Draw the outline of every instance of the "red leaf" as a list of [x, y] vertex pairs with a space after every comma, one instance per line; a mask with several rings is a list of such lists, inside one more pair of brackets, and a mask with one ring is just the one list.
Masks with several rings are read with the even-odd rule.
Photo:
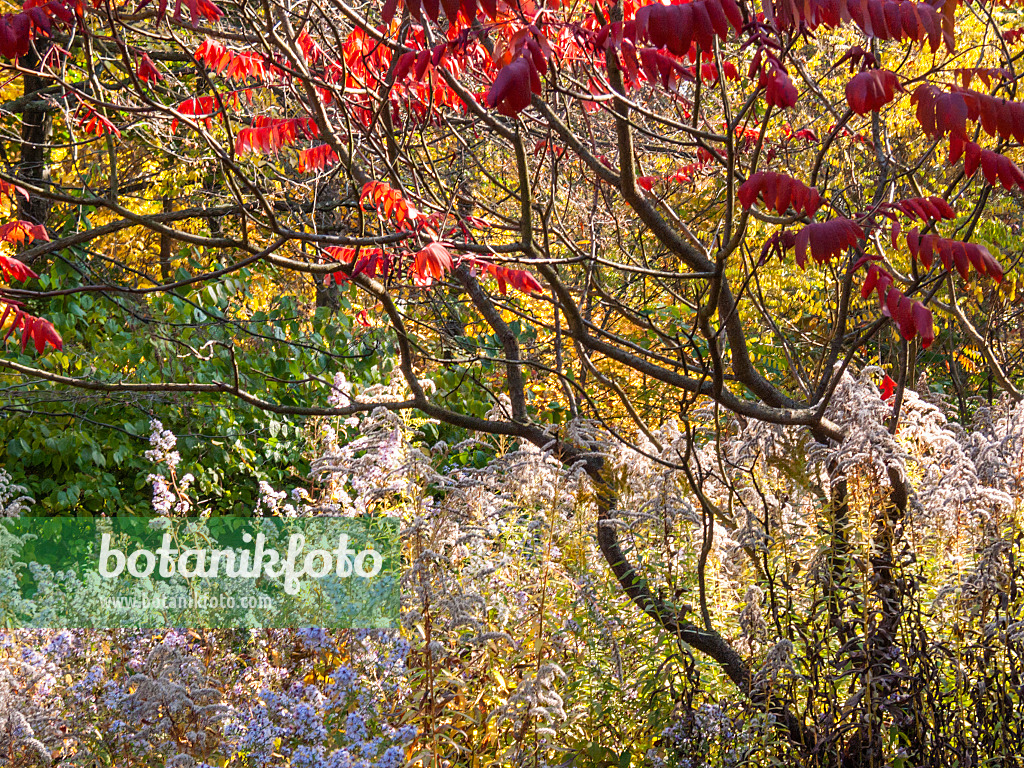
[[972, 265], [979, 274], [989, 276], [998, 283], [1003, 279], [1003, 271], [1000, 264], [983, 245], [947, 239], [934, 235], [920, 236], [915, 228], [907, 233], [906, 240], [913, 259], [920, 261], [926, 270], [930, 269], [935, 252], [939, 256], [946, 270], [956, 269], [965, 280], [969, 278], [969, 269]]
[[19, 260], [0, 255], [0, 277], [5, 281], [15, 280], [23, 282], [31, 278], [37, 277], [37, 274], [25, 264]]
[[844, 20], [851, 20], [867, 35], [885, 40], [908, 40], [919, 43], [928, 42], [934, 52], [943, 41], [951, 52], [954, 46], [951, 21], [929, 4], [907, 0], [775, 0], [763, 4], [766, 20], [770, 22], [774, 19], [781, 30], [792, 30], [802, 23], [812, 30], [821, 25], [833, 28], [840, 26]]
[[10, 242], [16, 244], [26, 244], [38, 239], [46, 241], [50, 239], [43, 225], [37, 224], [22, 220], [15, 220], [7, 223], [0, 227], [0, 241]]
[[441, 243], [435, 242], [427, 245], [415, 255], [412, 270], [415, 284], [422, 287], [428, 287], [436, 280], [442, 279], [446, 273], [451, 271], [454, 266], [452, 257], [448, 250]]
[[37, 353], [42, 355], [47, 344], [58, 350], [63, 349], [63, 342], [53, 325], [49, 321], [28, 314], [15, 304], [8, 302], [0, 321], [0, 328], [11, 317], [7, 333], [4, 337], [5, 340], [11, 336], [15, 330], [21, 329], [21, 350], [25, 352], [29, 339], [33, 341]]
[[784, 108], [789, 108], [795, 105], [798, 99], [798, 93], [786, 71], [780, 66], [773, 65], [762, 70], [759, 86], [765, 87], [765, 100], [768, 105]]
[[37, 6], [32, 7], [26, 7], [25, 11], [35, 28], [45, 36], [50, 37], [52, 26], [44, 8]]
[[676, 92], [680, 81], [690, 81], [694, 79], [691, 71], [673, 58], [653, 48], [644, 48], [639, 50], [640, 60], [645, 74], [649, 82], [655, 83], [660, 81], [664, 89], [670, 92]]
[[932, 315], [931, 311], [920, 302], [915, 302], [913, 306], [913, 322], [917, 332], [921, 338], [923, 348], [926, 349], [932, 344], [935, 338]]
[[934, 332], [932, 326], [931, 312], [919, 302], [911, 300], [891, 283], [891, 277], [885, 272], [886, 281], [880, 281], [878, 286], [879, 296], [882, 306], [882, 314], [891, 318], [894, 322], [902, 337], [909, 341], [920, 334], [925, 348], [931, 345], [934, 338]]
[[1008, 69], [1002, 68], [980, 67], [961, 67], [953, 70], [955, 75], [959, 75], [961, 82], [961, 86], [966, 89], [970, 86], [971, 81], [974, 77], [978, 77], [987, 88], [991, 85], [990, 81], [995, 78], [1004, 79], [1011, 79], [1012, 76]]
[[474, 266], [478, 266], [491, 275], [498, 281], [499, 291], [502, 295], [506, 295], [506, 286], [511, 285], [522, 292], [528, 294], [543, 292], [543, 287], [527, 270], [518, 270], [496, 264], [480, 259], [472, 259], [471, 262]]
[[404, 200], [399, 190], [394, 189], [384, 182], [371, 181], [364, 184], [359, 198], [362, 207], [368, 199], [377, 207], [378, 214], [385, 218], [394, 218], [396, 225], [408, 227], [421, 219], [421, 214]]
[[873, 290], [878, 289], [881, 296], [891, 282], [891, 276], [886, 272], [874, 264], [869, 267], [867, 276], [861, 288], [861, 295], [863, 299], [867, 298]]
[[1009, 30], [1003, 31], [1002, 34], [1007, 43], [1011, 44], [1015, 43], [1024, 37], [1024, 27], [1020, 27]]
[[[330, 246], [324, 249], [327, 254], [341, 263], [354, 263], [351, 277], [364, 273], [371, 277], [379, 274], [383, 276], [388, 273], [391, 261], [391, 257], [387, 255], [379, 248], [366, 248], [358, 249], [350, 247]], [[324, 282], [328, 287], [332, 282], [340, 285], [349, 280], [350, 275], [341, 270], [325, 275]]]
[[926, 136], [934, 138], [948, 133], [955, 138], [967, 141], [966, 121], [969, 115], [968, 105], [963, 95], [959, 93], [945, 93], [933, 85], [923, 84], [916, 89], [911, 98], [911, 103], [916, 105], [916, 116]]
[[892, 207], [911, 217], [916, 217], [923, 221], [952, 220], [957, 216], [951, 207], [943, 198], [936, 196], [926, 198], [909, 198], [896, 203]]
[[888, 375], [885, 375], [879, 388], [880, 389], [881, 397], [884, 401], [888, 401], [893, 397], [894, 391], [898, 383]]
[[[208, 0], [184, 0], [189, 10], [191, 25], [195, 29], [198, 25], [199, 19], [203, 18], [211, 22], [216, 22], [224, 15], [220, 8]], [[181, 21], [181, 10], [182, 0], [176, 0], [175, 9], [173, 17], [176, 21]]]
[[864, 239], [864, 233], [861, 227], [849, 219], [838, 217], [827, 221], [809, 224], [798, 232], [795, 239], [796, 262], [801, 268], [805, 266], [808, 247], [811, 255], [817, 263], [823, 263], [839, 256], [847, 249], [856, 245], [858, 241]]
[[519, 290], [526, 294], [539, 293], [543, 291], [542, 285], [528, 272], [524, 270], [505, 270], [510, 283]]
[[737, 193], [737, 197], [742, 207], [749, 210], [759, 195], [763, 198], [766, 208], [773, 208], [781, 215], [791, 204], [795, 211], [802, 211], [807, 215], [813, 217], [821, 202], [817, 189], [808, 187], [800, 181], [784, 174], [768, 172], [757, 172], [741, 185]]
[[652, 3], [637, 10], [635, 16], [637, 41], [648, 40], [657, 48], [666, 48], [676, 56], [685, 56], [689, 51], [693, 41], [705, 51], [711, 50], [716, 37], [723, 40], [728, 36], [730, 25], [738, 33], [743, 24], [742, 15], [735, 0], [695, 0], [691, 3], [678, 5], [664, 5], [659, 2]]
[[514, 116], [530, 105], [532, 88], [531, 80], [535, 73], [532, 60], [519, 56], [500, 70], [485, 98], [486, 105], [492, 108], [497, 108], [500, 113], [510, 117]]
[[847, 83], [845, 91], [848, 104], [854, 112], [861, 115], [877, 110], [894, 100], [896, 90], [901, 88], [896, 74], [886, 70], [866, 70], [856, 75]]
[[155, 82], [163, 78], [162, 77], [147, 53], [143, 53], [141, 57], [137, 72], [137, 75], [141, 81], [148, 83]]
[[1007, 190], [1016, 187], [1024, 190], [1024, 174], [1019, 167], [1008, 158], [996, 152], [987, 149], [983, 149], [973, 142], [964, 142], [964, 171], [967, 176], [973, 175], [980, 166], [987, 182], [993, 185], [998, 181]]
[[0, 179], [0, 194], [6, 194], [13, 202], [18, 194], [22, 195], [25, 200], [29, 200], [29, 193], [23, 188], [15, 184]]

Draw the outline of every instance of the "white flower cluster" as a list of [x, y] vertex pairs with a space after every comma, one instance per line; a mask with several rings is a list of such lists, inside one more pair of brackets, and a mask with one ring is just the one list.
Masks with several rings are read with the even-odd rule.
[[562, 697], [557, 693], [554, 687], [556, 678], [566, 681], [568, 677], [557, 664], [549, 663], [540, 665], [535, 675], [524, 678], [509, 699], [507, 703], [493, 710], [491, 716], [497, 723], [510, 722], [518, 728], [526, 718], [535, 718], [541, 725], [536, 728], [537, 735], [543, 737], [554, 737], [556, 732], [553, 726], [568, 718]]
[[150, 443], [152, 448], [144, 452], [144, 456], [158, 466], [165, 467], [169, 477], [156, 473], [149, 474], [147, 479], [153, 487], [152, 504], [154, 511], [160, 515], [176, 514], [186, 516], [192, 508], [192, 502], [188, 492], [194, 480], [193, 474], [187, 474], [180, 478], [177, 477], [176, 470], [182, 458], [176, 449], [177, 437], [169, 430], [165, 429], [158, 419], [150, 419]]
[[31, 504], [35, 503], [33, 499], [27, 495], [27, 489], [22, 486], [13, 483], [12, 477], [6, 469], [0, 468], [0, 517], [14, 517], [28, 511]]
[[125, 721], [132, 726], [132, 733], [126, 737], [132, 746], [147, 756], [164, 755], [169, 764], [190, 768], [196, 760], [209, 755], [218, 746], [218, 727], [233, 714], [231, 708], [221, 702], [221, 694], [200, 660], [177, 645], [165, 642], [153, 647], [140, 671], [128, 679], [129, 694], [121, 702]]
[[150, 444], [152, 448], [144, 452], [144, 457], [156, 464], [162, 464], [173, 470], [180, 462], [180, 456], [176, 449], [177, 437], [170, 431], [165, 429], [160, 421], [154, 418], [150, 422]]
[[45, 665], [36, 666], [30, 663], [8, 660], [9, 666], [0, 666], [0, 754], [13, 760], [13, 765], [28, 766], [50, 765], [52, 761], [51, 751], [42, 739], [53, 744], [56, 740], [55, 726], [58, 720], [42, 708], [38, 696], [26, 699], [24, 692], [32, 689], [37, 685], [45, 689], [52, 685], [52, 680], [46, 681], [47, 674]]
[[809, 452], [811, 458], [817, 460], [835, 476], [844, 476], [855, 471], [882, 489], [890, 487], [889, 470], [893, 469], [906, 477], [906, 460], [910, 457], [889, 431], [887, 422], [892, 413], [890, 405], [882, 399], [872, 377], [882, 373], [882, 369], [873, 366], [865, 368], [857, 377], [845, 371], [826, 410], [825, 416], [846, 430], [842, 442], [818, 445]]

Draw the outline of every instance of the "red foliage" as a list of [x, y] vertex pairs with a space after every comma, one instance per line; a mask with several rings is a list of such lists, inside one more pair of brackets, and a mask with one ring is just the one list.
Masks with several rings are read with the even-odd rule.
[[497, 108], [498, 112], [512, 118], [529, 105], [533, 94], [540, 95], [542, 91], [541, 76], [547, 73], [548, 63], [552, 50], [545, 34], [533, 23], [514, 32], [506, 48], [498, 57], [499, 61], [504, 63], [484, 98], [484, 103], [491, 108]]
[[306, 30], [301, 30], [297, 37], [296, 41], [299, 46], [305, 60], [307, 64], [315, 64], [321, 60], [324, 56], [323, 52], [319, 45], [315, 42]]
[[1024, 103], [1011, 101], [955, 86], [947, 93], [929, 83], [916, 88], [911, 102], [917, 104], [917, 118], [927, 136], [936, 137], [949, 133], [952, 138], [966, 142], [968, 138], [966, 126], [967, 120], [980, 121], [982, 129], [991, 136], [1024, 143]]
[[656, 2], [638, 9], [635, 16], [636, 40], [649, 40], [655, 48], [664, 48], [677, 56], [687, 55], [694, 43], [705, 51], [712, 51], [716, 37], [723, 40], [728, 37], [730, 25], [738, 33], [743, 24], [741, 12], [735, 0], [695, 0], [687, 4], [666, 5]]
[[3, 313], [0, 317], [0, 329], [10, 321], [7, 332], [4, 337], [4, 342], [12, 335], [15, 330], [21, 328], [21, 348], [23, 353], [30, 339], [34, 342], [36, 353], [42, 354], [47, 344], [58, 350], [62, 350], [63, 344], [62, 339], [52, 324], [48, 321], [25, 313], [15, 302], [7, 302]]
[[854, 112], [861, 115], [878, 110], [883, 106], [893, 101], [897, 90], [902, 90], [897, 75], [891, 71], [874, 69], [863, 71], [852, 78], [846, 85], [845, 92], [847, 103]]
[[439, 66], [448, 48], [448, 43], [440, 43], [428, 50], [406, 52], [399, 57], [394, 74], [395, 82], [401, 82], [411, 74], [416, 81], [422, 80], [428, 68], [428, 65]]
[[[204, 124], [209, 131], [212, 127], [212, 119], [215, 109], [215, 104], [213, 96], [205, 96], [196, 98], [189, 99], [181, 103], [177, 106], [177, 111], [183, 114], [197, 119]], [[172, 132], [176, 130], [178, 123], [178, 119], [173, 119], [171, 126]]]
[[142, 53], [137, 70], [137, 76], [142, 82], [149, 83], [155, 82], [159, 80], [163, 77], [147, 53]]
[[194, 58], [205, 65], [208, 69], [236, 82], [252, 78], [262, 81], [269, 80], [265, 57], [254, 53], [233, 51], [227, 48], [221, 43], [207, 38], [194, 53]]
[[527, 270], [514, 269], [479, 259], [471, 259], [471, 263], [491, 275], [498, 281], [500, 295], [506, 295], [508, 286], [510, 285], [525, 294], [542, 293], [543, 287]]
[[766, 88], [766, 104], [782, 108], [789, 108], [796, 104], [798, 97], [798, 91], [783, 66], [771, 64], [762, 69], [759, 86]]
[[908, 216], [920, 218], [924, 221], [936, 221], [946, 219], [953, 220], [956, 216], [955, 211], [943, 198], [935, 196], [924, 198], [909, 198], [887, 206], [889, 210], [901, 211]]
[[990, 87], [992, 80], [999, 79], [1007, 80], [1012, 79], [1012, 73], [1005, 68], [973, 67], [967, 68], [957, 68], [952, 71], [960, 77], [962, 87], [966, 89], [970, 86], [971, 81], [974, 77], [978, 77], [986, 87]]
[[938, 137], [947, 133], [966, 142], [967, 138], [966, 124], [968, 117], [968, 109], [962, 94], [946, 93], [932, 84], [922, 84], [914, 92], [911, 98], [911, 103], [916, 105], [916, 116], [925, 134], [931, 137]]
[[31, 242], [37, 239], [49, 242], [50, 239], [44, 225], [21, 220], [15, 220], [0, 226], [0, 241], [8, 242], [20, 245]]
[[5, 281], [16, 280], [22, 282], [37, 276], [35, 272], [25, 264], [19, 260], [0, 255], [0, 278]]
[[415, 285], [422, 287], [429, 287], [436, 280], [440, 280], [455, 267], [452, 256], [444, 245], [438, 242], [432, 242], [415, 254], [411, 270]]
[[297, 167], [300, 172], [305, 173], [314, 170], [322, 170], [338, 163], [339, 159], [334, 149], [329, 144], [322, 144], [298, 151], [298, 158]]
[[759, 73], [758, 86], [766, 89], [766, 103], [781, 108], [791, 108], [797, 101], [798, 93], [788, 74], [786, 67], [774, 50], [778, 47], [777, 43], [761, 31], [753, 35], [743, 46], [758, 44], [755, 53], [748, 68], [747, 77], [751, 79]]
[[687, 183], [691, 181], [702, 166], [696, 163], [690, 163], [680, 167], [676, 171], [665, 178], [665, 181], [677, 183]]
[[920, 335], [922, 342], [922, 347], [927, 349], [933, 342], [935, 337], [931, 311], [919, 301], [911, 300], [895, 287], [892, 276], [885, 270], [876, 265], [871, 265], [861, 289], [862, 298], [866, 298], [873, 291], [877, 291], [879, 301], [883, 315], [892, 318], [902, 336], [909, 341]]
[[908, 40], [922, 44], [927, 40], [934, 53], [943, 42], [949, 51], [954, 50], [953, 13], [957, 4], [956, 0], [947, 1], [941, 13], [931, 4], [907, 0], [778, 0], [764, 3], [765, 17], [768, 22], [775, 21], [781, 29], [794, 29], [803, 21], [811, 30], [819, 26], [835, 27], [852, 20], [866, 35], [884, 40]]
[[498, 112], [511, 118], [530, 105], [532, 94], [541, 94], [541, 84], [538, 71], [531, 57], [519, 56], [501, 69], [485, 97], [485, 102], [488, 107], [497, 108]]
[[795, 234], [791, 231], [783, 230], [772, 233], [766, 240], [763, 246], [759, 262], [759, 265], [764, 265], [770, 259], [772, 255], [777, 255], [781, 261], [785, 257], [785, 253], [792, 248], [795, 242]]
[[365, 274], [371, 278], [379, 275], [383, 277], [389, 273], [392, 259], [379, 248], [363, 248], [359, 249], [351, 247], [331, 246], [324, 249], [326, 253], [340, 263], [354, 263], [351, 276], [343, 271], [336, 271], [325, 276], [324, 283], [329, 286], [332, 281], [339, 285], [360, 274]]
[[930, 269], [934, 259], [934, 254], [938, 254], [946, 271], [956, 269], [964, 280], [968, 279], [970, 265], [980, 274], [990, 276], [998, 283], [1002, 281], [1003, 273], [1002, 267], [983, 245], [948, 239], [932, 234], [921, 236], [916, 226], [906, 236], [907, 245], [913, 259], [920, 262], [926, 270]]
[[865, 236], [861, 227], [851, 220], [840, 217], [823, 222], [812, 223], [802, 228], [794, 237], [796, 264], [802, 268], [806, 265], [808, 246], [811, 255], [817, 263], [824, 263], [837, 257], [849, 248], [856, 246]]
[[1024, 27], [1020, 27], [1003, 31], [1002, 35], [1005, 41], [1009, 44], [1014, 44], [1024, 37]]
[[[208, 131], [212, 128], [212, 118], [218, 110], [217, 102], [213, 96], [203, 96], [181, 102], [176, 108], [179, 113], [193, 118], [205, 126]], [[227, 106], [238, 107], [243, 100], [253, 103], [253, 89], [248, 88], [219, 94], [221, 101]], [[179, 122], [176, 117], [171, 124], [172, 132], [176, 130]]]
[[[445, 15], [451, 24], [455, 24], [460, 15], [467, 21], [471, 21], [477, 17], [478, 8], [482, 9], [486, 15], [492, 19], [496, 18], [498, 11], [497, 0], [402, 0], [402, 4], [408, 9], [411, 16], [418, 21], [422, 21], [425, 14], [431, 21], [437, 22], [440, 17], [440, 12], [443, 7]], [[394, 18], [399, 4], [399, 0], [386, 0], [381, 12], [385, 24], [390, 24]]]
[[[17, 302], [0, 299], [0, 305], [4, 310], [0, 320], [0, 330], [10, 321], [4, 342], [20, 327], [22, 333], [21, 340], [22, 352], [26, 348], [29, 338], [33, 340], [38, 354], [42, 354], [47, 343], [57, 349], [62, 349], [62, 339], [50, 322], [25, 313]], [[50, 239], [44, 225], [21, 220], [5, 223], [0, 229], [0, 240], [16, 244], [25, 244], [38, 239], [46, 241]], [[33, 270], [18, 259], [0, 255], [0, 281], [24, 281], [38, 276]], [[27, 191], [16, 185], [0, 180], [0, 193], [7, 194], [13, 201], [17, 193], [23, 195], [26, 201], [29, 197]]]
[[74, 22], [75, 16], [71, 6], [61, 0], [50, 0], [46, 3], [35, 0], [29, 0], [24, 3], [22, 12], [4, 14], [0, 19], [0, 56], [13, 60], [28, 53], [32, 39], [39, 34], [49, 37], [52, 31], [52, 25], [54, 20], [67, 26]]
[[804, 183], [785, 174], [766, 172], [759, 172], [752, 175], [740, 187], [737, 194], [738, 200], [745, 209], [749, 209], [760, 194], [767, 209], [774, 210], [781, 216], [792, 204], [794, 210], [803, 212], [809, 216], [813, 216], [820, 206], [821, 198], [816, 188], [807, 187]]
[[786, 137], [792, 139], [800, 139], [810, 143], [817, 143], [819, 140], [817, 135], [813, 129], [806, 128], [794, 131], [792, 127], [788, 122], [783, 125], [783, 130]]
[[956, 139], [951, 139], [950, 146], [950, 163], [955, 162], [962, 154], [964, 158], [964, 171], [967, 176], [973, 175], [980, 166], [986, 181], [993, 186], [997, 181], [1001, 183], [1005, 190], [1009, 190], [1015, 186], [1024, 190], [1024, 174], [1019, 167], [1008, 158], [996, 152], [982, 148], [974, 142], [962, 142]]
[[[184, 0], [185, 4], [189, 11], [192, 28], [197, 28], [200, 17], [215, 23], [224, 15], [221, 9], [209, 0]], [[182, 0], [176, 0], [173, 18], [177, 23], [181, 21]], [[168, 4], [168, 0], [159, 0], [158, 16], [163, 19]], [[148, 4], [149, 0], [145, 0], [139, 7]]]
[[997, 283], [1002, 283], [1002, 267], [983, 245], [941, 238], [936, 234], [920, 234], [917, 226], [906, 233], [906, 245], [914, 261], [919, 261], [926, 269], [930, 269], [937, 253], [942, 261], [942, 266], [947, 269], [956, 269], [965, 281], [969, 278], [971, 265], [980, 274], [986, 274]]
[[1014, 140], [1024, 143], [1024, 103], [1002, 99], [978, 92], [965, 89], [955, 89], [957, 95], [963, 99], [969, 119], [980, 122], [982, 128], [988, 135], [1006, 140]]
[[[842, 125], [838, 130], [838, 135], [851, 139], [853, 142], [861, 144], [867, 148], [873, 148], [873, 142], [869, 137], [862, 133], [856, 133]], [[830, 133], [836, 130], [836, 126], [832, 123], [828, 128], [828, 132]]]
[[773, 254], [782, 258], [786, 251], [795, 247], [796, 264], [802, 268], [806, 268], [808, 247], [815, 262], [823, 263], [834, 259], [847, 249], [856, 246], [865, 236], [862, 228], [854, 221], [844, 218], [835, 218], [827, 221], [808, 224], [798, 232], [786, 231], [775, 232], [766, 240], [761, 253], [760, 264], [764, 264]]
[[0, 179], [0, 194], [6, 194], [11, 201], [15, 200], [16, 193], [22, 195], [25, 200], [29, 200], [29, 193], [22, 187], [12, 183]]
[[887, 401], [892, 398], [895, 389], [898, 383], [888, 375], [885, 375], [879, 387], [882, 400]]
[[384, 218], [392, 218], [399, 227], [413, 224], [419, 217], [419, 213], [405, 201], [399, 190], [394, 189], [384, 182], [371, 181], [364, 184], [360, 197], [361, 207], [369, 200], [376, 207], [379, 214]]
[[108, 118], [97, 112], [89, 105], [81, 103], [77, 111], [78, 120], [84, 132], [98, 136], [102, 136], [111, 133], [118, 137], [121, 135], [119, 130]]
[[[371, 93], [384, 89], [393, 108], [392, 118], [398, 128], [404, 112], [419, 123], [436, 119], [445, 109], [465, 111], [467, 107], [444, 80], [430, 69], [443, 67], [455, 75], [460, 74], [465, 57], [447, 57], [449, 51], [465, 52], [470, 45], [467, 35], [460, 34], [455, 40], [439, 43], [429, 50], [412, 50], [401, 54], [395, 64], [393, 83], [384, 85], [391, 70], [392, 55], [389, 48], [361, 29], [355, 27], [342, 43], [343, 64], [333, 60], [304, 32], [299, 35], [298, 42], [311, 69], [322, 68], [324, 81], [346, 88], [345, 109], [357, 121], [368, 127], [380, 110]], [[406, 44], [415, 49], [422, 49], [426, 44], [422, 28], [413, 27]], [[331, 91], [321, 88], [319, 93], [328, 105], [334, 97]], [[527, 34], [534, 34], [526, 27]]]
[[[718, 67], [712, 62], [703, 62], [700, 67], [701, 81], [712, 83], [717, 83], [720, 77]], [[722, 69], [727, 80], [739, 81], [739, 74], [735, 64], [729, 61], [724, 61]], [[694, 68], [691, 67], [686, 70], [692, 79], [694, 76]]]
[[507, 62], [499, 71], [494, 82], [485, 96], [485, 105], [496, 109], [502, 114], [511, 117], [517, 114], [529, 105], [532, 94], [540, 95], [542, 91], [541, 76], [547, 72], [547, 58], [552, 54], [546, 38], [536, 26], [530, 25], [516, 33], [503, 57]]
[[308, 118], [271, 118], [257, 115], [253, 120], [250, 128], [241, 129], [236, 137], [235, 150], [239, 155], [249, 152], [261, 152], [265, 154], [276, 154], [282, 147], [291, 145], [300, 138], [316, 138], [319, 132], [315, 122]]
[[669, 55], [654, 48], [643, 48], [638, 51], [643, 70], [649, 82], [656, 83], [660, 81], [663, 88], [670, 92], [677, 92], [680, 82], [694, 80], [693, 71]]
[[324, 248], [324, 252], [330, 256], [336, 261], [342, 263], [352, 263], [358, 254], [368, 256], [376, 254], [380, 255], [383, 253], [380, 248], [358, 248], [350, 246], [329, 246]]
[[534, 147], [534, 154], [539, 155], [550, 154], [557, 158], [561, 158], [565, 153], [565, 148], [554, 142], [545, 140], [539, 140]]

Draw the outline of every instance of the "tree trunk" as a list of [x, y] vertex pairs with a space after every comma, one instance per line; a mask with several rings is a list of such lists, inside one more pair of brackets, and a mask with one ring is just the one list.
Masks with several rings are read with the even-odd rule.
[[[17, 170], [17, 177], [35, 187], [48, 188], [50, 176], [49, 157], [49, 147], [52, 130], [52, 120], [49, 112], [42, 109], [26, 107], [22, 116], [20, 161]], [[50, 200], [35, 194], [30, 194], [28, 201], [16, 194], [20, 218], [36, 224], [46, 225], [52, 204]], [[42, 56], [46, 55], [50, 43], [40, 37], [18, 63], [25, 69], [30, 70], [38, 68]], [[38, 75], [27, 73], [23, 77], [23, 94], [27, 96], [40, 90], [46, 86], [46, 81]]]

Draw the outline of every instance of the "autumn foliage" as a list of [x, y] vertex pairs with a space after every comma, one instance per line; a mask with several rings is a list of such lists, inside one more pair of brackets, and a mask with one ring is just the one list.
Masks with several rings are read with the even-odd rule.
[[[0, 18], [0, 52], [6, 72], [0, 322], [11, 355], [63, 348], [60, 332], [44, 316], [69, 324], [64, 356], [0, 361], [9, 373], [110, 395], [231, 397], [281, 417], [331, 418], [400, 411], [403, 429], [422, 417], [445, 466], [485, 462], [530, 445], [593, 485], [579, 497], [598, 520], [592, 539], [628, 603], [672, 643], [714, 661], [715, 684], [727, 681], [809, 765], [887, 765], [897, 759], [879, 741], [920, 703], [901, 681], [897, 641], [908, 616], [891, 607], [918, 587], [900, 576], [896, 530], [914, 513], [911, 469], [891, 460], [866, 485], [888, 490], [861, 531], [846, 520], [850, 436], [863, 409], [846, 412], [855, 372], [868, 369], [872, 440], [900, 439], [914, 382], [937, 378], [966, 421], [980, 396], [1024, 398], [1018, 379], [1024, 347], [1018, 304], [1024, 116], [1017, 71], [1024, 35], [1014, 6], [904, 0], [597, 0], [387, 0], [383, 3], [214, 4], [208, 0], [28, 1]], [[784, 432], [795, 464], [816, 466], [812, 507], [830, 519], [810, 525], [821, 546], [821, 653], [834, 653], [867, 692], [844, 703], [813, 699], [797, 672], [782, 686], [756, 643], [741, 647], [713, 611], [706, 584], [654, 587], [643, 542], [628, 541], [644, 511], [613, 464], [622, 445], [674, 468], [673, 493], [694, 494], [672, 514], [705, 525], [704, 565], [720, 527], [757, 556], [787, 537], [795, 500], [762, 495], [754, 469], [761, 448], [715, 458], [725, 491], [711, 486], [696, 449], [732, 417], [773, 446]], [[101, 374], [90, 335], [123, 327], [138, 328], [146, 352]], [[863, 595], [828, 570], [846, 568], [842, 539], [862, 535], [878, 544], [862, 564]], [[763, 556], [754, 566], [762, 592], [805, 576]], [[374, 378], [373, 400], [324, 383], [350, 368]], [[838, 617], [853, 604], [879, 629], [851, 628]], [[497, 727], [484, 715], [455, 740]], [[350, 477], [328, 491], [341, 500], [356, 480]], [[747, 510], [771, 507], [762, 524]]]

